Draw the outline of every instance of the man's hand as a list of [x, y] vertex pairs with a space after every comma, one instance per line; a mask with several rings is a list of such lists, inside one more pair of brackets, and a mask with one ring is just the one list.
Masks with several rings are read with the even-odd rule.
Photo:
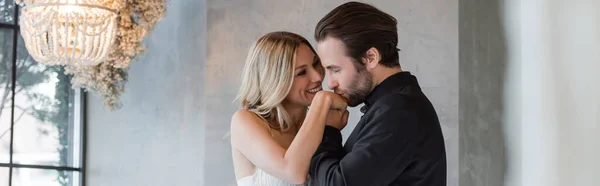
[[328, 114], [326, 124], [334, 127], [340, 130], [342, 130], [347, 124], [349, 113], [347, 110], [332, 109], [328, 111]]

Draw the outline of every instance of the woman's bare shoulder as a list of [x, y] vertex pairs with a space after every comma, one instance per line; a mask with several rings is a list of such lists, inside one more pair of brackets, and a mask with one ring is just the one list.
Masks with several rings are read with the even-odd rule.
[[264, 123], [264, 120], [263, 120], [255, 113], [251, 111], [243, 109], [239, 109], [241, 110], [237, 110], [233, 115], [231, 119], [232, 125], [235, 123], [235, 124], [240, 123]]
[[268, 130], [266, 121], [264, 120], [254, 112], [248, 110], [240, 109], [234, 113], [231, 119], [231, 129], [232, 131], [238, 129], [247, 130], [251, 128], [256, 130], [257, 129], [261, 129]]
[[254, 139], [271, 139], [271, 134], [269, 130], [268, 123], [260, 117], [255, 113], [251, 111], [245, 110], [237, 110], [233, 115], [231, 120], [230, 133], [231, 141], [234, 148], [240, 145], [247, 145], [247, 140]]

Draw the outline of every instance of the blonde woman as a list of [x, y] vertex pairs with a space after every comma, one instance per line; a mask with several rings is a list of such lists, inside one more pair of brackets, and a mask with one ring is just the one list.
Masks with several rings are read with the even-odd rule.
[[231, 136], [232, 154], [236, 178], [239, 186], [259, 185], [267, 186], [308, 185], [308, 173], [311, 159], [321, 141], [326, 123], [347, 123], [348, 112], [346, 110], [347, 104], [344, 98], [332, 92], [322, 90], [322, 82], [324, 74], [324, 70], [315, 51], [306, 39], [296, 34], [288, 32], [273, 32], [260, 37], [251, 47], [245, 63], [241, 87], [237, 98], [241, 103], [242, 108], [232, 116], [230, 132]]

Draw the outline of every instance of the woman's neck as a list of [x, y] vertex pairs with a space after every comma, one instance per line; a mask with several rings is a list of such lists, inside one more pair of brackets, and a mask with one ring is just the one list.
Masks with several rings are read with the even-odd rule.
[[294, 105], [296, 106], [288, 105], [284, 105], [284, 108], [288, 113], [292, 122], [291, 130], [289, 131], [293, 131], [295, 134], [299, 129], [306, 116], [307, 112], [307, 108], [306, 106]]

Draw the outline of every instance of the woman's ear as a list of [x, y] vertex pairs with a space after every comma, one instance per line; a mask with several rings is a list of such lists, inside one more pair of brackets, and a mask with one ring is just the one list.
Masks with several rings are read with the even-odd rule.
[[381, 56], [379, 52], [376, 48], [372, 47], [370, 49], [366, 51], [364, 59], [365, 66], [368, 68], [375, 68], [379, 63], [381, 59]]

